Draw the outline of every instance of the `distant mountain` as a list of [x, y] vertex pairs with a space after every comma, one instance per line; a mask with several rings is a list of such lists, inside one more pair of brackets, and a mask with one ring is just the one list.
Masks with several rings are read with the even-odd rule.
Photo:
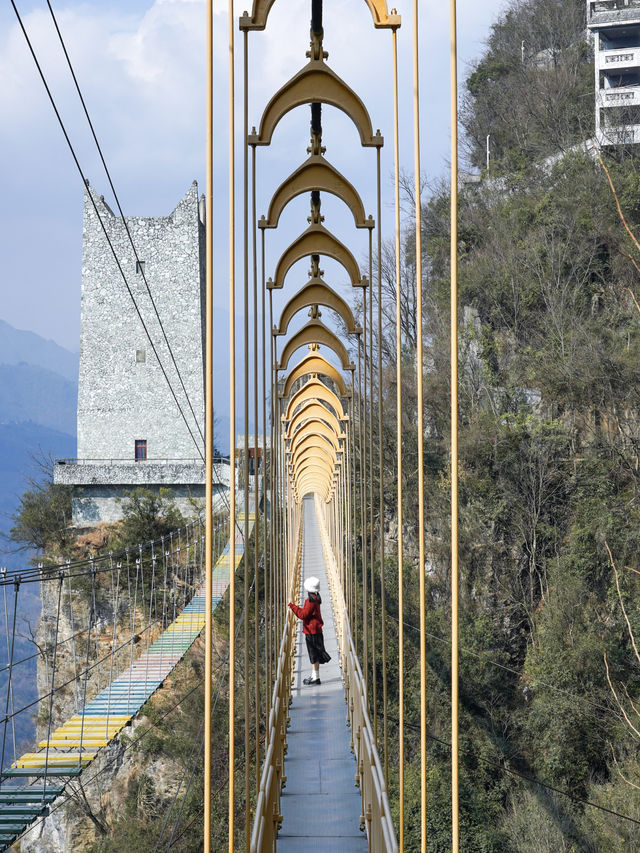
[[[29, 477], [40, 478], [41, 474], [32, 457], [70, 457], [76, 454], [76, 425], [78, 356], [31, 332], [19, 331], [0, 319], [0, 566], [14, 571], [28, 566], [32, 555], [28, 552], [15, 552], [5, 537], [12, 524], [11, 516], [16, 512], [20, 497], [29, 486]], [[20, 589], [19, 619], [16, 628], [14, 659], [29, 658], [37, 650], [27, 638], [28, 625], [35, 626], [40, 614], [40, 602], [38, 584], [24, 584]], [[21, 666], [13, 685], [13, 700], [17, 708], [26, 706], [37, 698], [36, 662], [34, 658]], [[13, 749], [14, 739], [17, 752], [32, 743], [35, 733], [34, 715], [32, 709], [18, 716], [8, 731], [7, 749]], [[6, 692], [6, 675], [7, 653], [6, 646], [0, 643], [0, 695], [4, 707]], [[0, 635], [5, 637], [4, 610], [0, 610]], [[9, 592], [9, 612], [11, 608], [11, 592]]]
[[[70, 457], [76, 454], [77, 356], [54, 343], [31, 332], [19, 331], [0, 319], [0, 536], [9, 529], [11, 516], [16, 510], [21, 495], [28, 486], [29, 477], [38, 475], [32, 456]], [[28, 562], [29, 555], [6, 553], [7, 543], [0, 540], [0, 566], [18, 568]]]
[[11, 365], [17, 365], [22, 362], [45, 368], [77, 384], [79, 358], [77, 354], [63, 348], [51, 340], [47, 340], [32, 332], [16, 329], [4, 321], [0, 319], [0, 364]]
[[[74, 457], [76, 452], [76, 441], [75, 436], [56, 431], [31, 422], [0, 424], [0, 535], [7, 532], [11, 525], [10, 517], [16, 510], [20, 497], [28, 486], [28, 477], [37, 475], [37, 467], [33, 461], [32, 456]], [[8, 544], [0, 538], [0, 566], [11, 568], [18, 568], [28, 563], [28, 555], [7, 552]]]
[[0, 423], [7, 424], [27, 421], [72, 435], [76, 433], [77, 389], [77, 381], [71, 381], [58, 374], [40, 366], [25, 363], [15, 364], [0, 364]]

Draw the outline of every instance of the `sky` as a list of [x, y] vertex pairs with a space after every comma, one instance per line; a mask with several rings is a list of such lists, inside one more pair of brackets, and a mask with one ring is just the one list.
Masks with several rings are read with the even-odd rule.
[[[205, 0], [95, 0], [84, 2], [51, 0], [126, 215], [156, 216], [169, 214], [195, 178], [205, 191], [205, 106]], [[75, 351], [79, 346], [83, 188], [9, 2], [0, 6], [0, 296], [0, 317], [17, 328], [30, 330]], [[364, 0], [324, 0], [324, 44], [330, 66], [360, 95], [385, 139], [382, 163], [384, 237], [393, 234], [391, 34], [375, 28]], [[421, 154], [423, 174], [430, 178], [447, 175], [449, 158], [449, 3], [421, 3]], [[256, 126], [271, 95], [307, 62], [310, 0], [278, 0], [271, 10], [267, 31], [249, 34], [249, 123]], [[45, 0], [16, 0], [86, 175], [98, 192], [112, 199], [60, 49]], [[227, 3], [215, 0], [214, 284], [220, 328], [226, 321], [228, 281], [228, 198]], [[266, 212], [271, 193], [307, 156], [309, 112], [306, 106], [287, 115], [277, 127], [272, 146], [258, 149], [258, 215]], [[367, 212], [375, 215], [375, 152], [360, 148], [354, 126], [341, 112], [325, 107], [323, 125], [326, 156], [359, 189]], [[504, 6], [504, 0], [458, 0], [461, 80], [481, 51], [492, 21]], [[398, 34], [399, 49], [401, 168], [412, 170], [412, 4], [397, 3], [404, 22]], [[268, 275], [289, 242], [305, 228], [309, 201], [300, 197], [287, 208], [277, 233], [267, 235]], [[356, 232], [338, 200], [323, 202], [324, 224], [349, 244], [359, 261], [366, 257], [366, 235]], [[242, 169], [241, 122], [242, 40], [236, 25], [237, 175], [239, 198]], [[345, 292], [344, 272], [326, 264], [336, 288]], [[242, 287], [242, 244], [238, 243], [238, 287]], [[301, 265], [296, 281], [301, 286], [307, 274]], [[237, 17], [251, 0], [235, 4]], [[216, 347], [226, 347], [222, 335]]]

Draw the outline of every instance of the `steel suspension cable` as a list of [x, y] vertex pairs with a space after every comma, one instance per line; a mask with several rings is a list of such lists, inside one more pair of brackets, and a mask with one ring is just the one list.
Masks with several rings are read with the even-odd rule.
[[404, 853], [404, 782], [405, 760], [404, 737], [404, 631], [402, 622], [404, 609], [403, 533], [402, 437], [402, 354], [400, 244], [400, 202], [398, 84], [397, 27], [392, 28], [394, 104], [394, 196], [395, 232], [396, 322], [396, 445], [397, 495], [397, 528], [398, 598], [399, 624], [398, 649], [399, 755], [398, 759], [399, 837], [399, 852]]
[[388, 727], [387, 714], [388, 708], [386, 617], [385, 534], [383, 431], [383, 392], [382, 355], [383, 341], [382, 318], [382, 229], [381, 220], [382, 214], [381, 191], [381, 149], [378, 145], [376, 149], [377, 159], [377, 249], [378, 258], [377, 269], [377, 285], [378, 311], [377, 318], [378, 340], [378, 441], [379, 517], [380, 539], [379, 543], [381, 606], [382, 679], [383, 699], [383, 758], [385, 781], [389, 784]]
[[413, 70], [414, 126], [415, 236], [417, 314], [416, 357], [418, 493], [419, 585], [420, 635], [420, 728], [421, 830], [421, 852], [426, 853], [427, 849], [427, 698], [426, 685], [427, 671], [426, 648], [426, 609], [424, 463], [423, 343], [422, 235], [421, 230], [421, 185], [419, 75], [419, 17], [418, 0], [413, 1]]
[[[254, 448], [253, 465], [254, 487], [254, 572], [256, 579], [254, 598], [254, 646], [255, 650], [254, 661], [255, 724], [256, 772], [256, 797], [258, 796], [260, 785], [260, 720], [262, 711], [259, 667], [260, 657], [258, 653], [260, 648], [259, 635], [259, 584], [258, 580], [259, 558], [259, 543], [261, 524], [264, 528], [264, 514], [261, 519], [259, 508], [259, 403], [259, 376], [258, 366], [259, 362], [258, 341], [257, 238], [256, 228], [257, 218], [256, 193], [256, 146], [252, 144], [252, 255], [253, 277], [253, 341], [254, 429]], [[263, 555], [263, 571], [266, 580], [266, 562]], [[263, 583], [263, 601], [267, 585]]]
[[[212, 734], [211, 709], [213, 650], [213, 618], [212, 613], [213, 591], [213, 515], [213, 449], [214, 445], [213, 402], [213, 169], [213, 75], [214, 71], [213, 50], [213, 0], [206, 0], [206, 110], [205, 114], [206, 150], [205, 225], [205, 273], [206, 277], [205, 316], [205, 644], [204, 687], [204, 761], [203, 796], [204, 800], [203, 847], [204, 853], [210, 853], [212, 816], [211, 795], [212, 767]], [[230, 456], [230, 482], [233, 469]]]
[[[365, 691], [368, 699], [369, 682], [368, 625], [367, 600], [366, 547], [366, 488], [365, 465], [366, 461], [364, 445], [364, 429], [366, 425], [366, 416], [363, 404], [362, 373], [362, 340], [360, 335], [358, 341], [358, 377], [359, 417], [359, 462], [360, 484], [360, 552], [362, 583], [362, 629], [363, 671], [365, 686]], [[364, 312], [366, 316], [366, 301], [364, 301]], [[363, 290], [363, 298], [366, 299], [366, 291]]]
[[369, 330], [368, 372], [365, 365], [365, 377], [369, 377], [368, 447], [369, 513], [368, 517], [370, 553], [369, 558], [370, 588], [370, 615], [371, 637], [373, 729], [376, 750], [378, 745], [378, 709], [377, 690], [376, 637], [375, 577], [374, 566], [374, 526], [373, 522], [374, 506], [373, 467], [373, 324], [373, 238], [372, 229], [369, 229], [369, 282], [371, 289], [369, 296]]
[[11, 642], [9, 660], [9, 669], [7, 683], [7, 691], [5, 703], [5, 711], [3, 723], [2, 749], [0, 759], [0, 770], [4, 769], [4, 760], [6, 743], [7, 727], [9, 719], [13, 719], [14, 711], [9, 718], [9, 712], [10, 698], [12, 690], [13, 660], [15, 645], [15, 639], [16, 621], [18, 601], [20, 586], [20, 581], [17, 577], [14, 587], [14, 601], [12, 621]]
[[229, 375], [230, 387], [229, 391], [230, 429], [229, 437], [231, 466], [230, 473], [230, 540], [231, 544], [229, 598], [230, 603], [229, 620], [230, 653], [229, 658], [229, 746], [228, 847], [229, 853], [234, 852], [235, 814], [235, 671], [236, 658], [235, 635], [235, 608], [236, 604], [235, 563], [236, 494], [235, 479], [236, 439], [235, 386], [236, 377], [235, 356], [236, 333], [235, 328], [235, 130], [234, 5], [233, 0], [228, 0], [228, 70], [229, 146], [228, 150], [229, 164], [229, 350], [230, 362]]
[[[7, 662], [7, 667], [13, 667], [13, 656], [9, 636], [9, 622], [7, 600], [6, 586], [3, 586], [4, 600], [4, 614]], [[7, 703], [6, 713], [8, 713], [10, 704], [11, 710], [12, 740], [14, 761], [16, 756], [15, 720], [13, 715], [14, 709], [14, 694], [12, 680], [13, 679], [9, 678], [7, 687], [8, 693], [8, 699], [11, 701]], [[6, 567], [1, 570], [4, 576], [6, 573]], [[0, 764], [0, 771], [2, 768], [2, 764]]]
[[457, 41], [457, 0], [450, 0], [451, 74], [451, 215], [450, 260], [451, 269], [450, 318], [451, 367], [450, 384], [451, 412], [451, 632], [452, 639], [451, 660], [451, 763], [452, 808], [452, 853], [459, 853], [460, 846], [459, 815], [459, 608], [458, 487], [459, 470], [458, 457], [458, 150]]
[[[248, 32], [245, 28], [243, 32], [243, 70], [244, 74], [243, 87], [243, 376], [244, 416], [243, 421], [244, 433], [243, 482], [244, 521], [243, 529], [244, 549], [243, 591], [245, 606], [248, 606], [248, 584], [249, 506], [249, 317], [249, 207], [248, 144]], [[250, 731], [251, 727], [249, 693], [249, 619], [244, 620], [244, 669], [243, 688], [244, 710], [244, 783], [245, 805], [244, 813], [245, 849], [249, 853], [251, 828], [250, 817], [251, 783], [249, 754], [250, 750]]]

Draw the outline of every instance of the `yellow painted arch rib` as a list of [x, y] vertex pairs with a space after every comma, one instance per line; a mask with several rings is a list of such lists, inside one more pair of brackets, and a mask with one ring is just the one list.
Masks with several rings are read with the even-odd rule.
[[312, 59], [277, 92], [268, 103], [262, 116], [258, 133], [249, 135], [248, 139], [249, 145], [270, 145], [276, 125], [287, 113], [298, 106], [319, 102], [333, 106], [344, 112], [352, 119], [358, 130], [363, 147], [377, 147], [383, 145], [383, 138], [378, 134], [374, 136], [370, 117], [364, 103], [348, 85], [321, 59]]
[[298, 483], [301, 479], [303, 474], [316, 475], [326, 478], [327, 483], [330, 485], [333, 481], [333, 471], [327, 469], [320, 462], [312, 460], [307, 460], [301, 463], [294, 473], [294, 481]]
[[297, 464], [302, 457], [309, 451], [319, 454], [322, 458], [329, 461], [332, 465], [336, 465], [338, 461], [335, 450], [325, 441], [319, 437], [311, 436], [307, 436], [296, 448], [291, 457], [290, 465]]
[[[240, 17], [239, 26], [240, 30], [264, 30], [266, 27], [267, 19], [275, 0], [253, 0], [253, 3], [251, 15], [246, 14]], [[365, 0], [369, 4], [370, 0]]]
[[321, 400], [329, 404], [334, 410], [338, 419], [345, 419], [346, 415], [339, 399], [324, 383], [317, 379], [310, 379], [307, 383], [300, 388], [291, 398], [288, 404], [287, 409], [284, 415], [284, 420], [289, 421], [293, 415], [295, 408], [308, 399], [316, 399]]
[[362, 276], [355, 258], [348, 248], [320, 223], [314, 223], [307, 228], [285, 251], [279, 259], [273, 279], [268, 280], [267, 285], [268, 289], [281, 289], [284, 285], [285, 277], [293, 264], [305, 257], [316, 254], [330, 257], [342, 265], [345, 269], [353, 287], [368, 286], [367, 278]]
[[[269, 13], [276, 0], [253, 0], [252, 15], [243, 15], [240, 19], [240, 30], [265, 30]], [[400, 16], [396, 14], [388, 15], [386, 0], [365, 0], [373, 17], [374, 27], [379, 28], [391, 28], [400, 26], [401, 20]]]
[[375, 28], [399, 28], [401, 24], [401, 16], [395, 13], [394, 9], [391, 14], [388, 13], [386, 0], [365, 0], [366, 3], [372, 15]]
[[307, 426], [308, 430], [299, 429], [296, 433], [290, 440], [291, 443], [288, 451], [292, 452], [299, 441], [304, 440], [309, 434], [320, 435], [330, 443], [337, 452], [340, 448], [340, 440], [346, 440], [346, 433], [336, 434], [334, 430], [318, 417], [312, 417], [304, 421], [302, 426]]
[[325, 460], [328, 460], [334, 467], [338, 461], [338, 457], [333, 447], [321, 438], [309, 434], [305, 439], [298, 444], [295, 450], [291, 453], [290, 465], [294, 465], [308, 453], [317, 454]]
[[310, 344], [320, 344], [334, 351], [338, 357], [344, 370], [352, 370], [356, 368], [349, 360], [349, 356], [345, 347], [341, 340], [322, 323], [318, 320], [312, 319], [288, 340], [283, 350], [277, 370], [286, 370], [289, 362], [294, 352], [301, 347]]
[[284, 438], [293, 439], [300, 428], [304, 425], [306, 421], [313, 417], [323, 420], [337, 435], [341, 432], [340, 424], [335, 415], [319, 403], [315, 401], [309, 401], [296, 413], [290, 422]]
[[276, 228], [282, 212], [288, 203], [299, 195], [316, 190], [328, 192], [340, 198], [349, 208], [353, 216], [356, 228], [374, 228], [375, 222], [372, 217], [367, 218], [361, 198], [353, 185], [321, 154], [313, 154], [280, 185], [272, 197], [267, 217], [260, 220], [260, 228]]
[[341, 396], [351, 396], [351, 392], [348, 390], [343, 378], [339, 371], [321, 355], [314, 351], [303, 358], [292, 370], [288, 375], [285, 384], [282, 396], [286, 398], [290, 395], [293, 384], [299, 379], [306, 375], [315, 374], [324, 375], [328, 377], [337, 385]]
[[290, 299], [281, 313], [279, 326], [274, 330], [274, 334], [281, 336], [286, 334], [290, 322], [293, 317], [297, 313], [305, 308], [316, 305], [323, 305], [334, 311], [343, 319], [348, 333], [353, 334], [361, 333], [361, 327], [356, 325], [352, 312], [346, 301], [342, 298], [320, 278], [314, 277]]

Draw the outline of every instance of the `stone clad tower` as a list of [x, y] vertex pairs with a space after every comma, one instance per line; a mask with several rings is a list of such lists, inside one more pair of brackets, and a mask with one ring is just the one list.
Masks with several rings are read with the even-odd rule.
[[[139, 260], [135, 256], [123, 222], [89, 186], [85, 191], [83, 234], [80, 361], [78, 407], [78, 459], [60, 461], [55, 468], [55, 482], [73, 485], [73, 521], [78, 528], [116, 520], [121, 515], [119, 500], [130, 489], [140, 486], [154, 490], [169, 488], [184, 514], [192, 513], [189, 497], [204, 497], [204, 467], [200, 453], [204, 454], [204, 339], [205, 241], [203, 214], [195, 181], [169, 217], [126, 217]], [[94, 210], [91, 192], [158, 356], [154, 352]], [[158, 357], [171, 383], [189, 426], [181, 415], [161, 368]], [[164, 329], [184, 384], [183, 389], [160, 324]]]

